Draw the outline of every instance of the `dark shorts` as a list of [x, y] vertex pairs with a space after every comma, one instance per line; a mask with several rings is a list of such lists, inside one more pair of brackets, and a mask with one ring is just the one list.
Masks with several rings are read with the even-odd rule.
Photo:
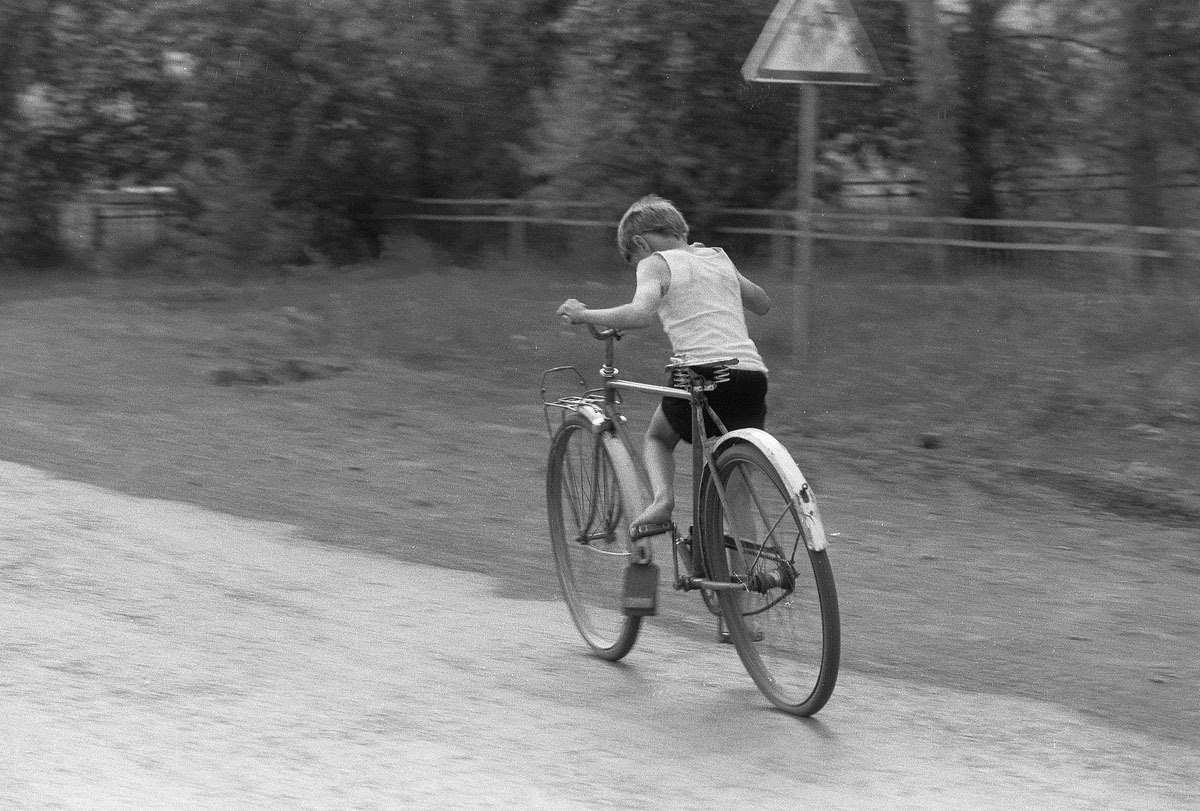
[[[730, 380], [717, 386], [713, 391], [707, 393], [707, 401], [729, 431], [741, 428], [764, 428], [766, 413], [767, 376], [764, 372], [730, 369]], [[671, 428], [687, 443], [692, 439], [690, 401], [681, 398], [663, 397], [662, 410]], [[717, 435], [718, 429], [711, 417], [706, 415], [705, 431], [710, 436]]]

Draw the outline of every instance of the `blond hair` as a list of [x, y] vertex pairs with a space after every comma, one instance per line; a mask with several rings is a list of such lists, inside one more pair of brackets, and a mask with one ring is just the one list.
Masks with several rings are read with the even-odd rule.
[[633, 252], [633, 237], [641, 234], [655, 233], [686, 240], [689, 230], [686, 220], [676, 207], [669, 201], [656, 195], [647, 195], [632, 204], [623, 216], [618, 227], [617, 243], [623, 258], [628, 262]]

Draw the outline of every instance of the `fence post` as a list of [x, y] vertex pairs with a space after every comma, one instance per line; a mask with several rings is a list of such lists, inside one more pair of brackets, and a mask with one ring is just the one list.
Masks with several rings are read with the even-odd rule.
[[771, 227], [776, 232], [771, 235], [771, 255], [773, 268], [778, 274], [793, 267], [792, 248], [794, 237], [791, 232], [796, 228], [796, 222], [794, 214], [775, 213], [771, 219]]
[[931, 262], [935, 277], [940, 281], [947, 281], [947, 268], [948, 264], [947, 257], [948, 249], [947, 242], [949, 230], [947, 221], [945, 217], [940, 216], [935, 218], [931, 224], [932, 250]]
[[153, 221], [154, 237], [154, 246], [160, 246], [166, 242], [167, 231], [166, 220], [167, 212], [166, 195], [157, 192], [150, 196], [153, 203], [153, 209], [154, 217]]
[[107, 263], [105, 259], [105, 244], [106, 240], [105, 227], [105, 214], [103, 201], [96, 195], [89, 195], [92, 217], [92, 261], [94, 270], [101, 275], [107, 275]]
[[1117, 256], [1118, 271], [1115, 279], [1110, 279], [1106, 286], [1107, 292], [1120, 293], [1130, 293], [1134, 288], [1133, 282], [1136, 269], [1136, 244], [1137, 240], [1135, 227], [1127, 224], [1114, 227], [1111, 232], [1116, 240], [1118, 251]]
[[511, 261], [523, 262], [526, 254], [525, 223], [522, 218], [523, 214], [518, 201], [513, 201], [508, 204], [508, 214], [510, 218], [508, 225], [508, 256]]

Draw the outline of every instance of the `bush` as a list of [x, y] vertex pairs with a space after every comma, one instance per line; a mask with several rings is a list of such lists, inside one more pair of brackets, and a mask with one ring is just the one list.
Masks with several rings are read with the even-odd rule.
[[0, 174], [0, 259], [33, 267], [49, 266], [61, 260], [64, 254], [63, 246], [58, 238], [58, 211], [53, 185], [9, 174], [8, 178]]
[[268, 191], [254, 178], [240, 159], [232, 151], [220, 151], [200, 160], [189, 161], [175, 182], [184, 203], [190, 237], [188, 249], [197, 259], [207, 264], [252, 268], [264, 265], [278, 250], [276, 231], [280, 230]]

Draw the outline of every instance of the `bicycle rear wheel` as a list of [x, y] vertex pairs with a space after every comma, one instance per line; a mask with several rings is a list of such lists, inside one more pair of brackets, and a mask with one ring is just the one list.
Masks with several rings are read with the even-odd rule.
[[641, 618], [625, 616], [622, 607], [625, 568], [630, 563], [629, 522], [618, 475], [635, 475], [629, 458], [613, 459], [614, 454], [624, 457], [619, 446], [610, 451], [600, 435], [593, 433], [590, 423], [578, 414], [569, 415], [553, 437], [547, 471], [547, 505], [553, 554], [561, 588], [573, 620], [582, 637], [597, 655], [614, 662], [631, 651], [640, 630]]
[[[724, 590], [717, 592], [726, 627], [746, 669], [763, 694], [778, 708], [801, 717], [814, 714], [827, 702], [835, 687], [840, 657], [840, 622], [835, 585], [826, 552], [813, 552], [804, 543], [807, 530], [785, 484], [785, 478], [758, 448], [746, 442], [727, 446], [715, 459], [715, 479], [710, 471], [702, 484], [706, 561], [713, 580], [743, 583], [746, 590]], [[726, 497], [724, 506], [716, 482], [722, 484]]]

